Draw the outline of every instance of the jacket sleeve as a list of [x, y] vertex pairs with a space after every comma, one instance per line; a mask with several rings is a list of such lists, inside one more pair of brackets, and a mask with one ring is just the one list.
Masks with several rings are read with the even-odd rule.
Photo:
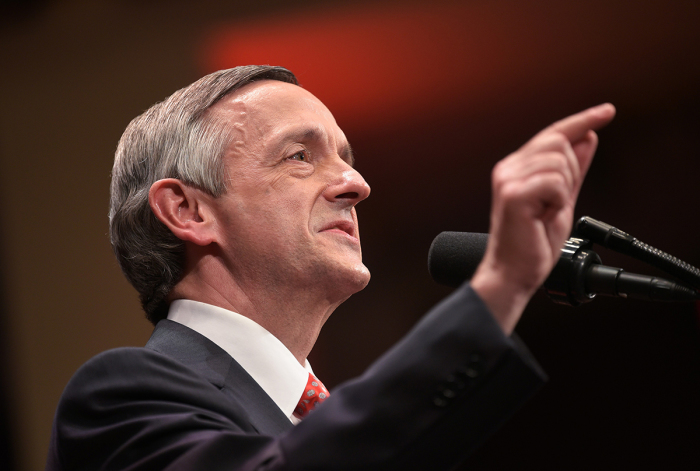
[[247, 425], [246, 412], [240, 405], [223, 407], [221, 392], [193, 371], [166, 356], [143, 349], [118, 349], [99, 355], [82, 367], [67, 386], [57, 411], [47, 470], [71, 469], [188, 470], [284, 470], [451, 469], [503, 423], [543, 383], [545, 376], [524, 347], [515, 339], [506, 337], [477, 295], [465, 284], [425, 316], [410, 333], [359, 377], [333, 390], [331, 397], [301, 423], [280, 437], [259, 436]]

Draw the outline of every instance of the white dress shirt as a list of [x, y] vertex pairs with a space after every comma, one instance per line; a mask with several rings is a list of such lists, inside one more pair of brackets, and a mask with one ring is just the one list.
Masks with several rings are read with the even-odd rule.
[[191, 300], [176, 300], [170, 304], [168, 319], [186, 326], [206, 337], [225, 351], [240, 364], [270, 397], [286, 416], [295, 424], [300, 420], [292, 415], [308, 383], [309, 372], [313, 372], [307, 359], [303, 367], [281, 341], [257, 323], [242, 315], [222, 308]]

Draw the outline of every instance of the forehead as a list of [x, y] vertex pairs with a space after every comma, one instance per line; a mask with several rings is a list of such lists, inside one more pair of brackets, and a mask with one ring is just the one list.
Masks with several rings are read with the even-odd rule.
[[248, 84], [228, 95], [210, 109], [220, 119], [224, 119], [231, 126], [242, 132], [241, 138], [265, 135], [269, 139], [297, 131], [303, 128], [313, 129], [316, 133], [320, 132], [327, 135], [326, 137], [334, 140], [344, 135], [337, 125], [333, 116], [324, 104], [308, 91], [294, 84], [272, 80], [264, 80]]

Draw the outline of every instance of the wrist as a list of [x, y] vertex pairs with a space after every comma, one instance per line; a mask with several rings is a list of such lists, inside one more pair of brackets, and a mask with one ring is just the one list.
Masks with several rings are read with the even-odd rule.
[[524, 310], [535, 291], [511, 280], [507, 277], [495, 270], [487, 268], [481, 264], [470, 282], [471, 287], [479, 296], [489, 309], [491, 313], [506, 335], [511, 335]]

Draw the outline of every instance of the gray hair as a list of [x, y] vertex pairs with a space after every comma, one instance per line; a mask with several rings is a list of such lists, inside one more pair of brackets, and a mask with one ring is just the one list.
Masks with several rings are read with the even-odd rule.
[[152, 183], [165, 178], [176, 178], [217, 198], [227, 191], [227, 178], [223, 156], [231, 137], [226, 124], [211, 118], [206, 111], [228, 94], [251, 82], [268, 79], [298, 84], [296, 77], [285, 68], [268, 66], [243, 66], [213, 73], [178, 91], [163, 101], [154, 105], [128, 125], [118, 144], [112, 174], [109, 220], [111, 243], [123, 273], [138, 292], [146, 317], [154, 324], [168, 315], [168, 294], [180, 280], [183, 274], [185, 244], [156, 218], [149, 205], [148, 196]]

